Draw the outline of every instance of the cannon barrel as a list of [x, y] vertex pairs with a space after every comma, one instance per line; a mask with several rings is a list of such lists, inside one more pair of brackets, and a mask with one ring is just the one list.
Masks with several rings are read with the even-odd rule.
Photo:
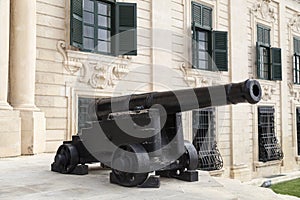
[[167, 114], [172, 114], [191, 110], [201, 108], [234, 104], [246, 102], [254, 104], [259, 102], [262, 94], [259, 82], [255, 80], [248, 80], [238, 83], [232, 83], [224, 85], [205, 87], [193, 88], [180, 90], [159, 92], [154, 92], [116, 97], [106, 98], [96, 100], [95, 105], [90, 107], [90, 111], [95, 112], [98, 118], [101, 118], [111, 113], [133, 110], [148, 109], [156, 105], [162, 106], [165, 110]]

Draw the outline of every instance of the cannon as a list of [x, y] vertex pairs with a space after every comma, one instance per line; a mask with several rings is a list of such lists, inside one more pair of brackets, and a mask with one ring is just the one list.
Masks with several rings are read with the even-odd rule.
[[181, 116], [181, 112], [207, 107], [228, 105], [232, 104], [245, 103], [255, 104], [259, 102], [261, 98], [261, 88], [259, 82], [255, 80], [247, 80], [243, 82], [216, 86], [195, 88], [171, 91], [158, 92], [154, 92], [116, 97], [97, 99], [89, 106], [89, 115], [90, 119], [87, 123], [89, 127], [84, 129], [78, 134], [73, 136], [71, 141], [65, 141], [58, 149], [54, 161], [51, 166], [51, 170], [59, 173], [83, 175], [88, 173], [88, 163], [101, 163], [101, 165], [111, 169], [110, 178], [110, 182], [128, 187], [159, 187], [160, 183], [159, 176], [163, 177], [176, 178], [185, 181], [198, 181], [198, 175], [197, 169], [198, 163], [198, 157], [196, 149], [189, 141], [184, 141]]

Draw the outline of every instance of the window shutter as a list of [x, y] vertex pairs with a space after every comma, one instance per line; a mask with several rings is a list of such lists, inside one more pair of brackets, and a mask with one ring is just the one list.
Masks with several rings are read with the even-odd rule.
[[262, 78], [261, 75], [261, 62], [260, 47], [260, 42], [257, 42], [256, 45], [256, 57], [257, 61], [256, 59], [257, 69], [257, 78]]
[[293, 57], [293, 63], [294, 67], [293, 71], [294, 71], [293, 77], [294, 81], [294, 84], [297, 84], [298, 82], [298, 72], [297, 68], [298, 64], [297, 54], [295, 53]]
[[258, 26], [257, 29], [257, 41], [263, 43], [264, 43], [264, 29]]
[[282, 72], [281, 55], [281, 49], [279, 48], [273, 48], [271, 49], [272, 53], [271, 55], [272, 57], [272, 80], [282, 80]]
[[202, 6], [194, 2], [192, 4], [192, 13], [193, 25], [196, 27], [202, 27]]
[[83, 0], [71, 0], [71, 34], [70, 32], [71, 40], [71, 45], [80, 48], [82, 48], [83, 44]]
[[228, 39], [227, 32], [218, 31], [214, 31], [212, 32], [213, 36], [213, 60], [216, 66], [219, 71], [228, 71], [228, 49], [227, 51], [228, 45]]
[[196, 28], [195, 23], [193, 23], [192, 28], [193, 32], [192, 39], [192, 67], [194, 68], [198, 68], [198, 51], [197, 36]]
[[115, 48], [115, 54], [118, 55], [137, 55], [137, 13], [136, 4], [134, 3], [117, 3], [116, 6], [116, 33], [115, 37], [116, 41]]
[[296, 108], [296, 112], [298, 117], [297, 118], [297, 123], [300, 123], [300, 108]]
[[300, 40], [296, 38], [294, 38], [294, 51], [296, 55], [300, 55]]
[[270, 46], [270, 29], [268, 28], [263, 27], [259, 25], [257, 27], [257, 42], [258, 42], [266, 46]]
[[192, 22], [194, 26], [200, 28], [210, 30], [212, 30], [212, 9], [208, 7], [202, 5], [195, 2], [192, 2]]
[[211, 30], [212, 28], [212, 9], [207, 7], [204, 7], [203, 5], [202, 10], [202, 16], [203, 22], [202, 20], [203, 28]]

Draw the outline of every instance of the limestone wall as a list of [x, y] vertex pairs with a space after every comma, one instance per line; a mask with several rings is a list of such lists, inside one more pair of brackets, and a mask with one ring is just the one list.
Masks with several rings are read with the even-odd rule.
[[67, 120], [68, 107], [67, 102], [65, 84], [65, 77], [66, 73], [62, 65], [63, 59], [56, 47], [58, 40], [65, 40], [66, 34], [66, 22], [65, 18], [66, 14], [65, 4], [65, 0], [56, 0], [52, 1], [38, 0], [37, 3], [37, 53], [36, 76], [36, 105], [45, 113], [46, 121], [46, 137], [47, 141], [46, 146], [46, 151], [54, 151], [61, 142], [61, 140], [66, 139], [68, 121]]
[[[76, 51], [69, 45], [70, 24], [69, 24], [70, 0], [37, 0], [37, 55], [36, 78], [36, 105], [45, 113], [47, 134], [46, 152], [55, 151], [62, 140], [70, 139], [77, 131], [77, 102], [79, 97], [98, 97], [119, 95], [159, 90], [206, 86], [231, 82], [242, 81], [248, 78], [256, 78], [256, 24], [262, 24], [271, 28], [271, 46], [282, 48], [284, 74], [283, 81], [270, 81], [260, 80], [263, 91], [263, 99], [258, 106], [274, 106], [276, 127], [275, 131], [286, 157], [283, 163], [279, 162], [265, 164], [258, 162], [258, 115], [257, 106], [247, 105], [227, 106], [217, 108], [217, 120], [216, 129], [218, 146], [224, 161], [224, 176], [230, 176], [244, 180], [254, 177], [265, 176], [271, 172], [278, 173], [298, 169], [296, 158], [296, 140], [295, 107], [300, 106], [299, 93], [300, 87], [290, 84], [292, 80], [292, 35], [300, 36], [300, 32], [289, 25], [299, 15], [300, 9], [299, 4], [294, 0], [278, 1], [248, 0], [244, 2], [239, 2], [240, 9], [235, 8], [237, 2], [225, 0], [195, 0], [195, 1], [213, 8], [213, 30], [228, 31], [229, 35], [228, 50], [229, 68], [228, 72], [213, 72], [191, 69], [191, 0], [185, 0], [125, 0], [137, 4], [138, 48], [138, 56], [127, 57], [114, 57]], [[185, 137], [191, 140], [192, 134], [192, 116], [191, 111], [183, 114]], [[170, 37], [160, 38], [163, 33]], [[267, 7], [258, 7], [266, 3]], [[96, 78], [103, 75], [103, 79]]]

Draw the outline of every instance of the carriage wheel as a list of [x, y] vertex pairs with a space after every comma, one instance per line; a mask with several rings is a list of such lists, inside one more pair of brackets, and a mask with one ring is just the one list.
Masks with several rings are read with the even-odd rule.
[[145, 182], [148, 177], [148, 171], [150, 162], [149, 159], [149, 155], [141, 144], [131, 144], [127, 145], [120, 146], [113, 154], [112, 165], [112, 174], [116, 179], [118, 184], [128, 187], [133, 187], [141, 184]]
[[78, 164], [79, 162], [79, 158], [78, 153], [76, 147], [70, 144], [62, 144], [57, 151], [55, 158], [55, 165], [59, 168], [59, 172], [64, 174], [68, 174], [72, 172]]

